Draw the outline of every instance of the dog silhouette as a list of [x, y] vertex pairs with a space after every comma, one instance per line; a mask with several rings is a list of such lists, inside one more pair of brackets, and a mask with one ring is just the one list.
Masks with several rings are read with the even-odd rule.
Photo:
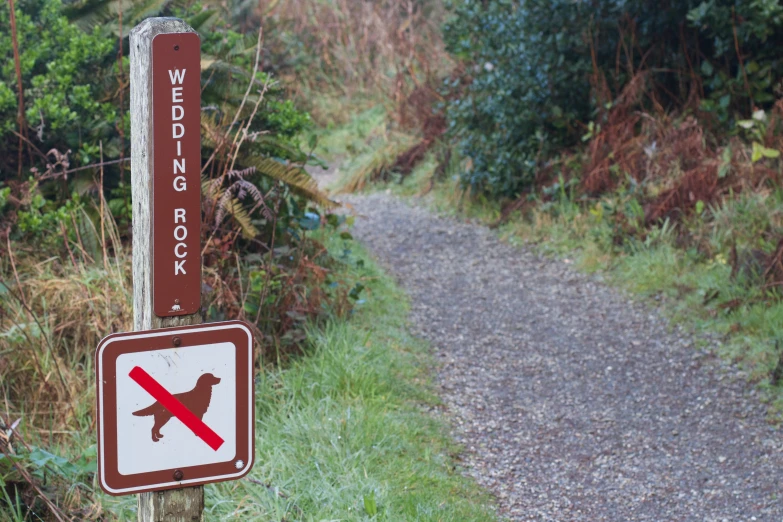
[[[216, 377], [210, 373], [206, 373], [199, 377], [195, 386], [192, 390], [177, 394], [172, 395], [197, 417], [201, 420], [209, 407], [212, 395], [212, 387], [221, 382], [221, 379]], [[159, 430], [172, 418], [173, 414], [157, 401], [145, 408], [132, 413], [132, 415], [141, 417], [148, 416], [154, 416], [154, 423], [151, 432], [153, 443], [164, 437]]]

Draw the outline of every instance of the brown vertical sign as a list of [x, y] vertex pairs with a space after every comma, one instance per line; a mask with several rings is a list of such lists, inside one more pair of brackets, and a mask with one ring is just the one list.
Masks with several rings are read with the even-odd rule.
[[183, 33], [156, 34], [152, 42], [153, 183], [152, 250], [153, 261], [152, 280], [153, 308], [155, 315], [163, 317], [192, 314], [200, 311], [201, 273], [200, 231], [201, 216], [200, 147], [200, 39], [197, 33]]

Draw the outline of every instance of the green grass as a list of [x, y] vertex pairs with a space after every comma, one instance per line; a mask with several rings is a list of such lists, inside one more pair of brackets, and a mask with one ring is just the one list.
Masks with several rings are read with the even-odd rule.
[[[456, 450], [450, 441], [442, 424], [424, 410], [438, 404], [428, 385], [431, 362], [426, 346], [406, 333], [407, 300], [387, 275], [383, 274], [358, 245], [350, 244], [351, 253], [345, 259], [339, 277], [364, 283], [364, 302], [358, 305], [350, 320], [334, 320], [324, 327], [310, 329], [311, 351], [284, 370], [268, 371], [257, 378], [256, 464], [248, 479], [206, 487], [206, 520], [397, 521], [482, 521], [495, 520], [486, 495], [456, 470], [452, 456]], [[124, 519], [135, 518], [135, 496], [117, 501], [106, 497], [103, 505]], [[327, 241], [334, 252], [343, 252], [344, 243], [336, 237]]]
[[374, 151], [378, 141], [384, 139], [386, 134], [387, 110], [382, 104], [377, 104], [372, 107], [359, 112], [346, 123], [338, 126], [328, 125], [319, 131], [316, 153], [331, 158], [338, 158], [345, 157], [356, 158], [362, 154]]

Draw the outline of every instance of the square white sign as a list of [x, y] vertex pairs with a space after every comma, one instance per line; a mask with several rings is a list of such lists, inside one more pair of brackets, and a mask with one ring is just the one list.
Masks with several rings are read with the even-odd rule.
[[241, 478], [249, 472], [253, 464], [254, 442], [253, 339], [249, 325], [239, 321], [215, 323], [147, 331], [112, 334], [103, 339], [96, 350], [97, 409], [98, 419], [98, 472], [100, 486], [109, 494], [118, 495], [175, 488]]
[[[232, 342], [189, 347], [185, 349], [177, 348], [120, 355], [117, 360], [117, 428], [118, 446], [124, 449], [118, 455], [118, 471], [125, 475], [196, 465], [224, 462], [233, 458], [236, 453], [236, 385], [235, 381], [236, 349]], [[138, 416], [133, 414], [158, 402], [130, 377], [131, 370], [137, 366], [143, 369], [174, 396], [195, 390], [199, 377], [210, 374], [221, 381], [211, 386], [211, 399], [202, 420], [225, 441], [216, 451], [173, 415], [160, 430], [161, 438], [153, 440], [152, 429], [155, 423], [155, 415]]]

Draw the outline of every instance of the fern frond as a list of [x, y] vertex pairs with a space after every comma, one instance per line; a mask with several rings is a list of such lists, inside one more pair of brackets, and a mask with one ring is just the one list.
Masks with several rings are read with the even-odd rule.
[[245, 156], [240, 154], [240, 161], [242, 165], [252, 166], [256, 168], [258, 173], [283, 182], [295, 193], [301, 195], [309, 200], [328, 208], [333, 208], [339, 205], [332, 200], [323, 192], [319, 188], [316, 181], [301, 167], [293, 165], [285, 165], [271, 158], [254, 155], [249, 155]]
[[218, 226], [226, 214], [234, 218], [241, 228], [243, 237], [251, 239], [257, 236], [260, 232], [253, 224], [249, 212], [238, 198], [222, 187], [217, 183], [202, 176], [202, 192], [208, 198], [215, 201], [217, 206], [215, 219]]
[[117, 20], [121, 8], [124, 21], [123, 36], [127, 35], [131, 29], [145, 18], [158, 15], [164, 11], [171, 0], [81, 0], [69, 4], [64, 9], [66, 16], [83, 30], [91, 31], [96, 27], [100, 26], [104, 32], [117, 35], [119, 31]]
[[254, 138], [252, 142], [248, 144], [250, 150], [254, 149], [259, 152], [268, 155], [271, 153], [272, 156], [285, 158], [297, 163], [301, 163], [308, 160], [308, 155], [298, 147], [285, 142], [273, 135], [267, 134], [261, 134]]
[[206, 9], [188, 18], [187, 22], [197, 32], [202, 33], [210, 30], [213, 26], [220, 18], [221, 13], [216, 9]]

